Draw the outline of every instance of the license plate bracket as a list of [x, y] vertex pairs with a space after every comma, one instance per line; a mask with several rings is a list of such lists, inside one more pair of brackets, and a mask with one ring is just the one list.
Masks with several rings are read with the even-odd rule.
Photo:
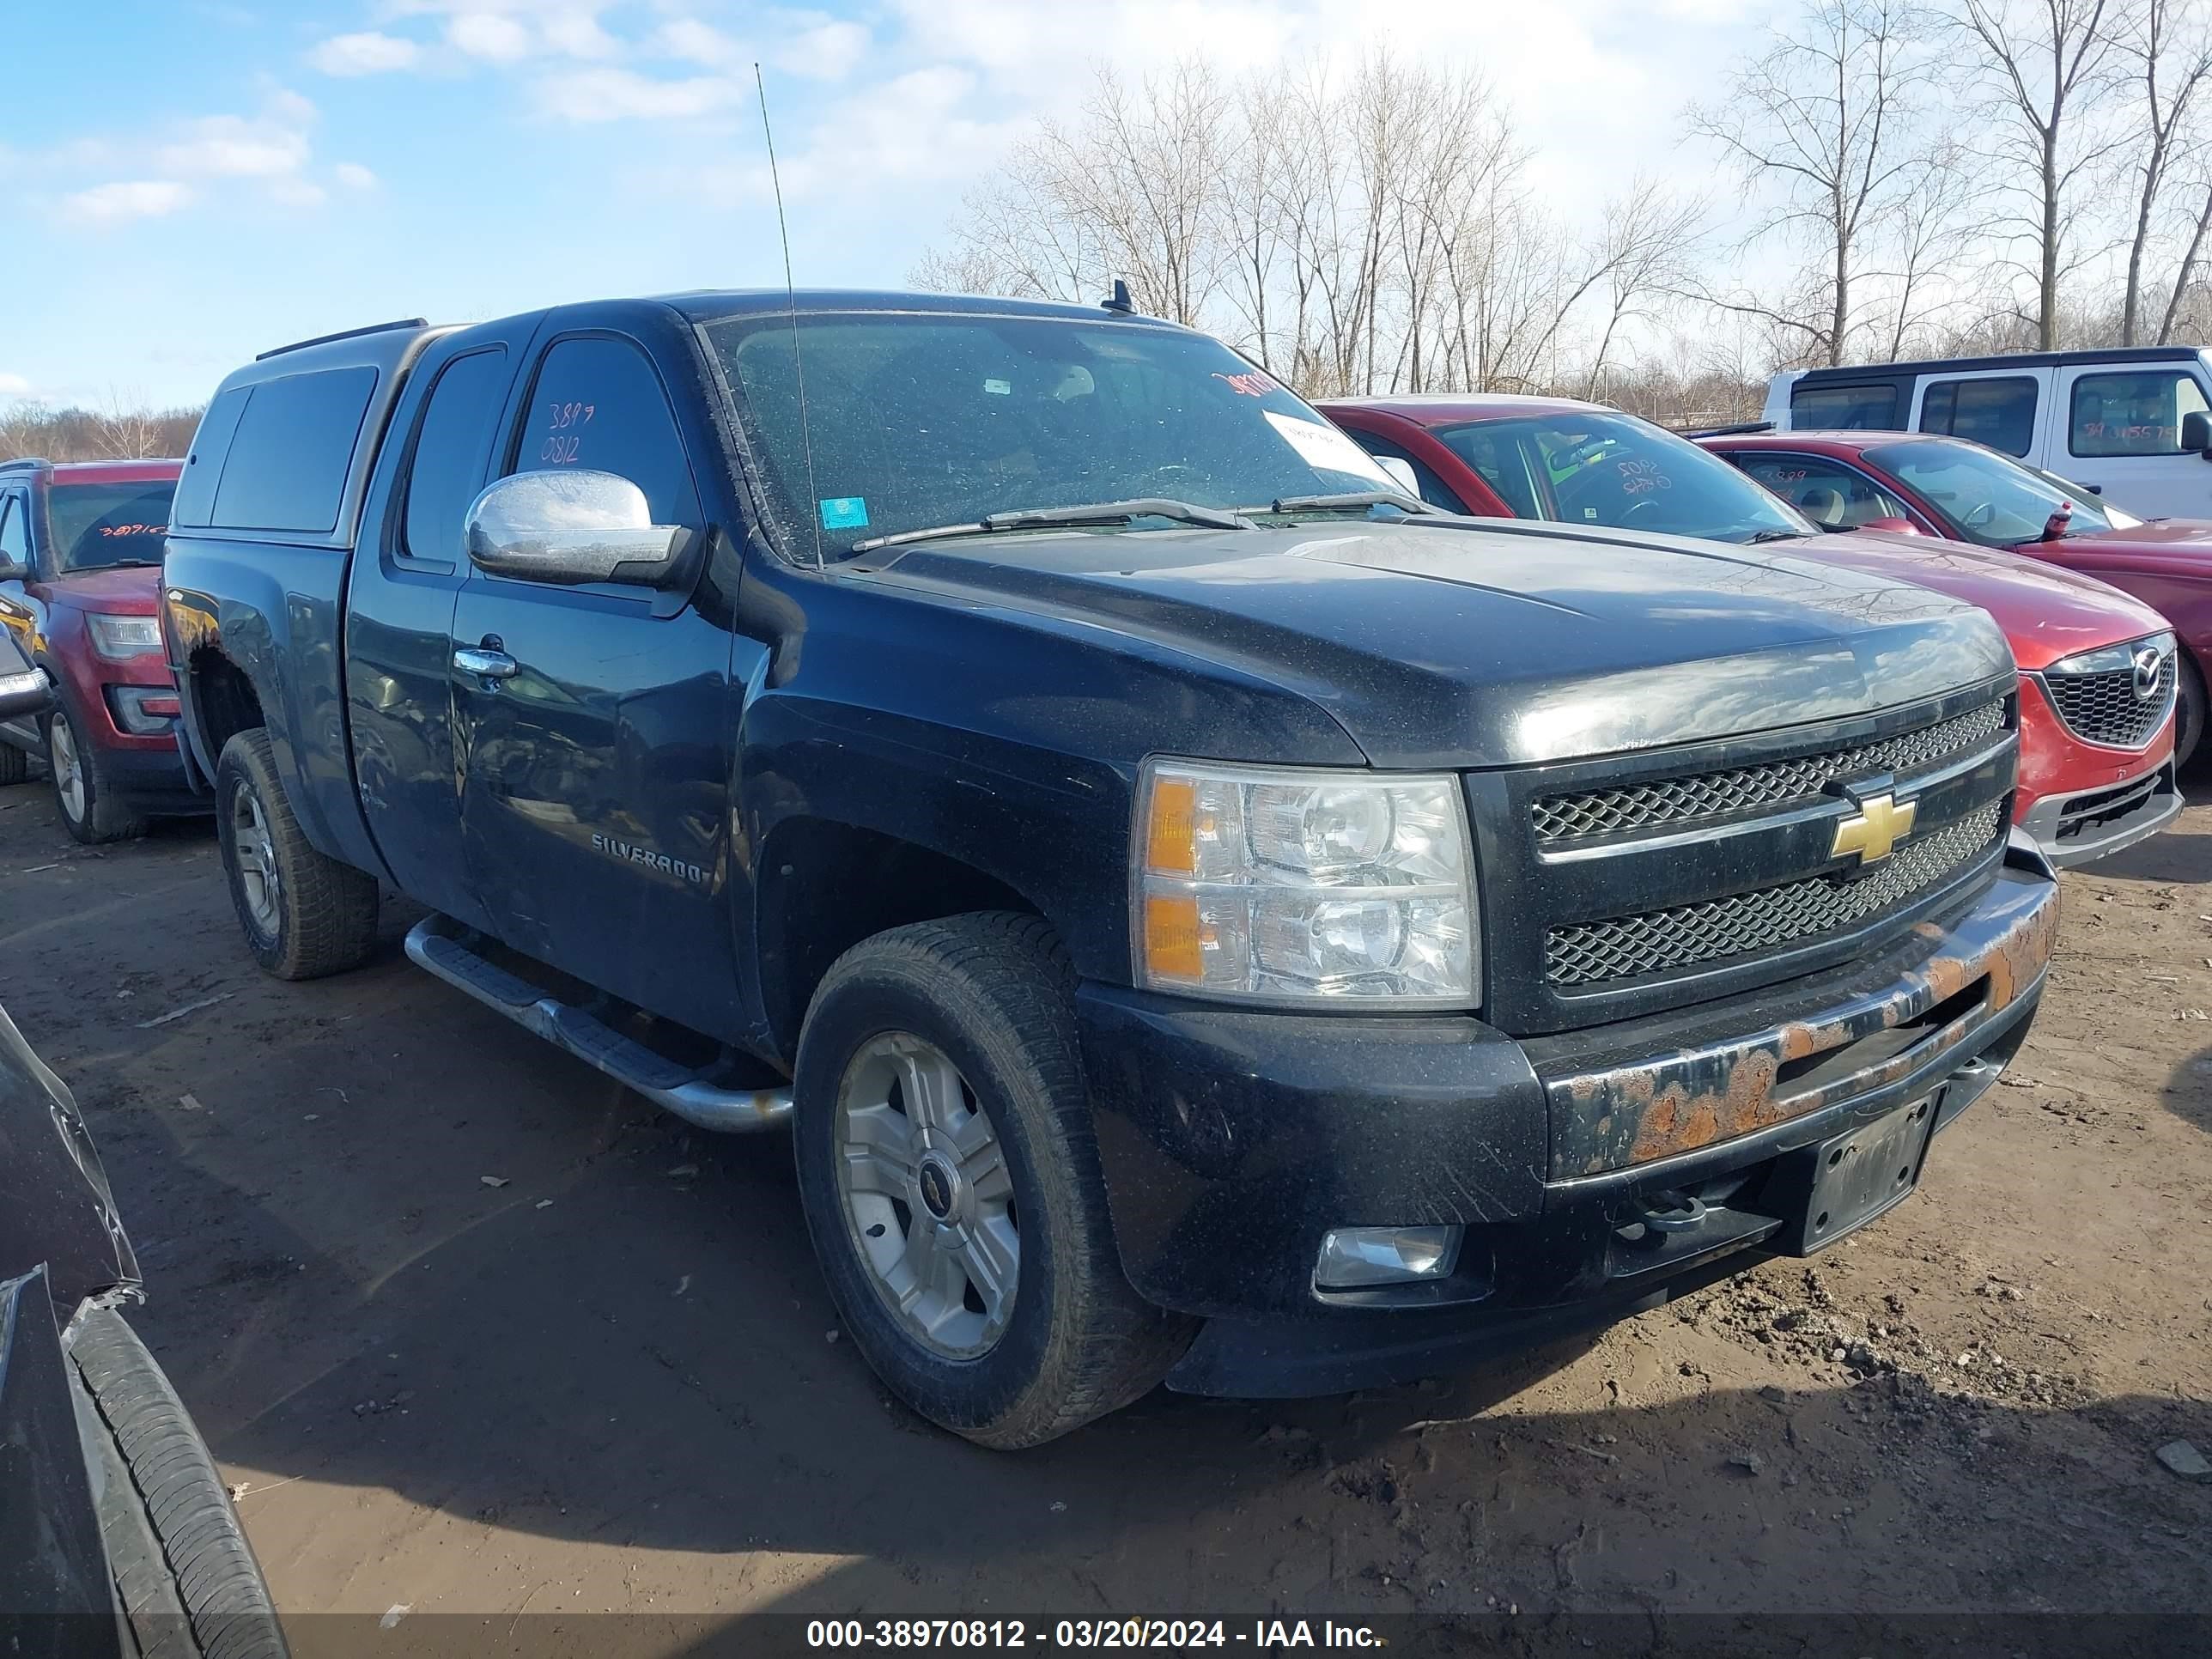
[[1798, 1168], [1790, 1171], [1804, 1193], [1803, 1203], [1787, 1212], [1793, 1217], [1776, 1239], [1774, 1247], [1797, 1255], [1812, 1255], [1858, 1230], [1896, 1205], [1917, 1188], [1931, 1137], [1940, 1101], [1940, 1092], [1905, 1103], [1881, 1117], [1794, 1154]]

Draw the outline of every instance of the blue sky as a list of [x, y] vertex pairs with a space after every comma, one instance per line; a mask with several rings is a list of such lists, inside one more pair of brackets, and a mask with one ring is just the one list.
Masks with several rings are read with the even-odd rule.
[[1538, 181], [1570, 214], [1641, 167], [1698, 185], [1705, 164], [1674, 143], [1680, 102], [1706, 90], [1767, 0], [1590, 0], [1573, 9], [1495, 0], [909, 0], [791, 7], [704, 0], [18, 0], [10, 17], [9, 94], [0, 115], [0, 401], [193, 403], [254, 351], [294, 338], [406, 314], [464, 321], [593, 295], [781, 283], [781, 267], [751, 85], [754, 59], [766, 70], [800, 282], [895, 286], [957, 211], [960, 196], [1038, 116], [1073, 114], [1099, 60], [1138, 71], [1182, 52], [1204, 51], [1231, 71], [1375, 45], [1484, 68], [1542, 153]]

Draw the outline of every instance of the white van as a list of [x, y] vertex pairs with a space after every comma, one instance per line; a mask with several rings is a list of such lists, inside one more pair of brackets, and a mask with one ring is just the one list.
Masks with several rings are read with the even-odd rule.
[[1943, 433], [1976, 441], [2081, 485], [2141, 518], [2212, 519], [2212, 349], [2167, 346], [1992, 356], [1787, 371], [1772, 377], [1764, 415], [1777, 430], [1908, 430]]

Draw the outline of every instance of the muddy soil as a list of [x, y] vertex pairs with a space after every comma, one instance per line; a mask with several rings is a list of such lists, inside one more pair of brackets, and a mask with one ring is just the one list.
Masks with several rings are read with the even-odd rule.
[[1538, 1621], [1564, 1611], [2212, 1608], [2212, 1487], [2178, 1479], [2154, 1455], [2178, 1437], [2212, 1446], [2212, 808], [2095, 872], [2067, 876], [2058, 963], [2034, 1036], [2011, 1076], [1938, 1142], [1921, 1193], [1814, 1262], [1778, 1261], [1611, 1330], [1424, 1386], [1280, 1406], [1154, 1398], [1038, 1453], [995, 1455], [932, 1431], [889, 1401], [839, 1332], [807, 1249], [783, 1142], [701, 1136], [406, 965], [396, 943], [410, 915], [392, 906], [380, 959], [358, 974], [302, 986], [264, 978], [241, 949], [209, 830], [184, 824], [101, 853], [75, 846], [38, 787], [0, 792], [0, 999], [86, 1107], [150, 1283], [138, 1322], [220, 1456], [280, 1605], [289, 1613], [533, 1614], [589, 1611], [1066, 1616], [1439, 1612]]

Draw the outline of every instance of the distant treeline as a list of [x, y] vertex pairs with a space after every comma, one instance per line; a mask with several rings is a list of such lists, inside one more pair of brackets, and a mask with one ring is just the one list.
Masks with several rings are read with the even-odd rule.
[[59, 462], [184, 455], [203, 413], [203, 407], [127, 410], [118, 407], [100, 410], [73, 406], [57, 409], [28, 402], [0, 408], [0, 461], [33, 455]]

